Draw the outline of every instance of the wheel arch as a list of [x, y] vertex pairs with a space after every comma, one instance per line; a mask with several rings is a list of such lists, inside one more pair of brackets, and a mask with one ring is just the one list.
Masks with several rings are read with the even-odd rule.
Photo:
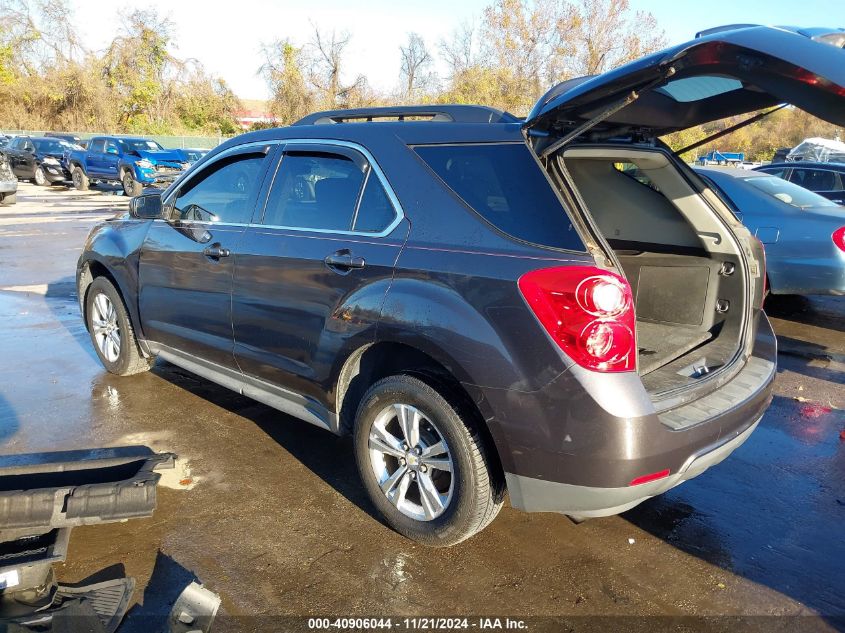
[[106, 277], [114, 286], [125, 306], [141, 350], [145, 356], [150, 356], [151, 354], [143, 335], [136, 301], [129, 300], [133, 295], [129, 292], [128, 284], [116, 270], [97, 257], [88, 257], [80, 262], [77, 277], [77, 287], [80, 309], [87, 330], [88, 327], [87, 295], [91, 285], [97, 277]]
[[336, 402], [339, 430], [341, 434], [351, 433], [355, 415], [362, 399], [369, 387], [379, 380], [388, 376], [401, 374], [414, 376], [437, 390], [460, 409], [461, 416], [478, 431], [489, 450], [496, 474], [504, 481], [501, 453], [504, 447], [495, 424], [490, 424], [494, 419], [488, 403], [480, 389], [463, 381], [463, 371], [447, 358], [447, 354], [429, 348], [425, 351], [408, 343], [393, 341], [379, 341], [358, 347], [349, 355], [338, 373], [336, 381]]

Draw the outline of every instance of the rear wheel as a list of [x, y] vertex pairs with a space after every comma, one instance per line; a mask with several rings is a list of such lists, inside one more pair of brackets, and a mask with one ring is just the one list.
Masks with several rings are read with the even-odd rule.
[[485, 446], [477, 432], [467, 425], [470, 416], [460, 414], [459, 409], [430, 385], [413, 376], [399, 375], [379, 380], [366, 393], [356, 414], [354, 448], [360, 476], [373, 503], [391, 527], [405, 536], [428, 546], [450, 546], [465, 540], [485, 527], [496, 516], [503, 502], [503, 487], [489, 461]]
[[122, 183], [125, 195], [132, 197], [140, 195], [143, 189], [141, 183], [137, 182], [130, 171], [126, 171], [123, 176]]
[[89, 180], [87, 176], [84, 172], [80, 166], [74, 166], [72, 173], [72, 179], [74, 187], [78, 190], [83, 191], [88, 190], [90, 184]]
[[47, 179], [42, 167], [38, 166], [35, 170], [33, 180], [34, 183], [39, 186], [45, 186], [48, 184]]
[[139, 373], [149, 370], [153, 363], [153, 359], [145, 358], [141, 353], [126, 309], [121, 297], [109, 279], [101, 276], [93, 281], [86, 294], [86, 317], [89, 332], [97, 354], [105, 368], [111, 373], [123, 376]]

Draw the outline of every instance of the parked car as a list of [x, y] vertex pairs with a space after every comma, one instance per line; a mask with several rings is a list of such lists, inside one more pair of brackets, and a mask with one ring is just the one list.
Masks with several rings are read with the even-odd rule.
[[185, 158], [186, 162], [192, 164], [207, 154], [211, 150], [203, 148], [185, 148], [180, 150]]
[[9, 160], [4, 151], [0, 151], [0, 206], [10, 205], [15, 203], [18, 184], [17, 178], [12, 171]]
[[65, 141], [53, 138], [39, 137], [17, 136], [4, 148], [13, 172], [18, 179], [29, 180], [40, 186], [45, 186], [62, 183], [69, 180], [70, 175], [63, 167], [61, 163], [65, 149], [69, 146]]
[[[324, 112], [308, 116], [292, 126], [243, 134], [217, 147], [162, 193], [133, 198], [128, 213], [93, 228], [76, 269], [80, 306], [97, 355], [109, 371], [124, 376], [148, 370], [157, 356], [335, 434], [351, 433], [361, 480], [372, 502], [394, 529], [427, 545], [453, 545], [483, 528], [495, 517], [507, 490], [514, 508], [561, 513], [577, 519], [617, 514], [704, 471], [725, 458], [751, 435], [770, 402], [776, 359], [774, 334], [762, 308], [765, 273], [763, 248], [707, 184], [658, 139], [667, 133], [789, 101], [839, 125], [844, 123], [845, 51], [786, 29], [757, 27], [720, 30], [601, 75], [562, 83], [541, 98], [525, 121], [487, 107], [434, 105]], [[632, 163], [651, 179], [644, 184], [623, 172]]]
[[70, 170], [74, 186], [79, 190], [87, 190], [91, 184], [102, 182], [121, 184], [126, 195], [133, 196], [140, 195], [145, 186], [157, 186], [169, 184], [184, 171], [188, 164], [180, 150], [167, 150], [153, 140], [138, 138], [112, 137], [93, 137], [88, 144], [87, 149], [71, 152], [65, 159]]
[[718, 189], [734, 209], [736, 215], [765, 246], [769, 290], [774, 294], [797, 294], [801, 295], [824, 294], [845, 295], [845, 208], [819, 195], [776, 176], [763, 172], [711, 167], [695, 169]]
[[845, 164], [840, 163], [800, 162], [775, 163], [759, 167], [755, 170], [781, 178], [816, 193], [841, 205], [845, 205]]
[[83, 140], [78, 136], [71, 134], [55, 132], [45, 132], [45, 137], [59, 138], [73, 145], [81, 146]]

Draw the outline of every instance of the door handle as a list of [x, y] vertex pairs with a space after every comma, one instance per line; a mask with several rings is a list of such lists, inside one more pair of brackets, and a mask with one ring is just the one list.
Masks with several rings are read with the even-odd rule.
[[348, 272], [353, 269], [360, 269], [365, 267], [365, 259], [359, 256], [355, 256], [347, 250], [342, 250], [327, 256], [324, 261], [327, 266], [337, 272]]
[[214, 244], [214, 245], [207, 247], [203, 250], [203, 254], [207, 257], [214, 260], [219, 260], [220, 258], [229, 257], [230, 253], [229, 249], [222, 248], [220, 244]]

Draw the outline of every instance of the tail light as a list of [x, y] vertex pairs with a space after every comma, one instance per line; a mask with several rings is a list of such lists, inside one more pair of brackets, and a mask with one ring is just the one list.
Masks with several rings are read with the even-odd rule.
[[834, 245], [842, 251], [845, 252], [845, 225], [832, 233], [832, 238]]
[[620, 276], [594, 267], [557, 267], [532, 271], [519, 278], [518, 285], [521, 293], [544, 328], [561, 349], [582, 367], [601, 372], [631, 371], [636, 369], [635, 315], [631, 290], [626, 280]]

